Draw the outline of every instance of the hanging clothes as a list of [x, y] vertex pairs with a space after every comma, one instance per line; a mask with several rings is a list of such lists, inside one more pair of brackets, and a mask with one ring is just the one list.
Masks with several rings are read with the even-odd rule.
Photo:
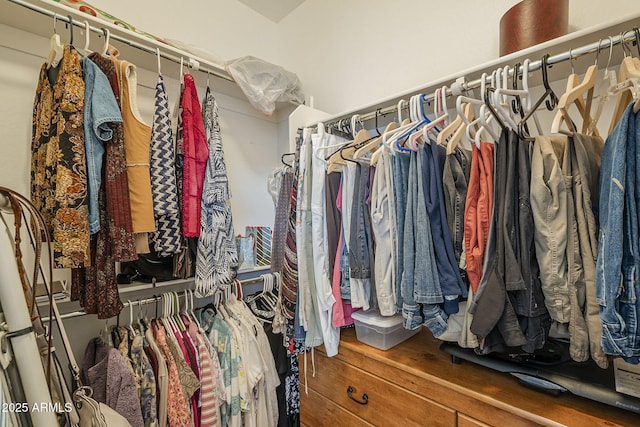
[[216, 291], [228, 287], [232, 282], [238, 267], [238, 256], [233, 225], [230, 201], [231, 195], [223, 151], [217, 104], [212, 92], [208, 88], [203, 103], [203, 116], [205, 124], [205, 132], [208, 145], [208, 158], [204, 178], [200, 216], [200, 237], [198, 241], [198, 249], [196, 261], [196, 295], [200, 297], [213, 295]]
[[203, 119], [194, 79], [191, 74], [184, 74], [184, 89], [181, 100], [184, 146], [183, 202], [182, 211], [182, 217], [183, 233], [185, 237], [198, 237], [200, 233], [200, 206], [202, 195], [204, 178], [208, 155], [207, 140], [205, 134]]
[[163, 77], [159, 74], [155, 95], [155, 103], [152, 133], [150, 170], [156, 231], [150, 234], [150, 238], [155, 252], [162, 256], [171, 256], [180, 249], [181, 229], [175, 166], [175, 150], [171, 125], [170, 111]]
[[[31, 199], [44, 218], [54, 242], [54, 265], [59, 268], [76, 268], [91, 265], [90, 244], [87, 168], [83, 126], [85, 84], [79, 54], [71, 45], [64, 46], [63, 56], [57, 68], [47, 69], [47, 65], [43, 64], [40, 71], [34, 104], [33, 117], [31, 172]], [[54, 80], [49, 76], [57, 73]]]
[[[105, 200], [109, 230], [108, 235], [112, 243], [111, 250], [115, 261], [130, 261], [138, 258], [135, 249], [128, 185], [128, 180], [124, 142], [124, 130], [121, 122], [111, 123], [112, 136], [111, 142], [105, 145], [105, 161], [103, 169], [103, 175], [105, 191]], [[121, 106], [120, 91], [117, 73], [113, 62], [109, 59], [96, 52], [89, 55], [89, 59], [97, 65], [107, 77], [114, 95], [119, 106]]]
[[108, 347], [98, 338], [94, 338], [88, 345], [85, 351], [84, 360], [81, 374], [83, 383], [91, 387], [93, 391], [92, 397], [97, 401], [107, 405], [125, 417], [133, 427], [144, 427], [143, 420], [134, 377], [121, 354], [117, 349]]
[[137, 104], [137, 73], [136, 66], [126, 61], [117, 59], [117, 54], [112, 54], [111, 58], [115, 65], [119, 81], [122, 104], [122, 114], [123, 120], [128, 183], [133, 229], [138, 253], [149, 253], [148, 232], [155, 232], [155, 223], [154, 219], [150, 172], [150, 159], [151, 127], [144, 123], [140, 115]]
[[[95, 171], [90, 176], [105, 177], [97, 191], [99, 230], [93, 237], [91, 244], [93, 263], [85, 271], [73, 270], [71, 299], [78, 300], [87, 313], [95, 313], [100, 318], [108, 318], [119, 314], [123, 306], [119, 296], [115, 265], [116, 261], [129, 261], [137, 258], [134, 241], [129, 203], [123, 129], [121, 121], [115, 121], [107, 128], [102, 128], [100, 137], [92, 128], [89, 132], [85, 128], [85, 141], [93, 141], [94, 150], [99, 153], [101, 145], [97, 141], [110, 135], [109, 142], [104, 144], [104, 160], [99, 161], [101, 173]], [[115, 109], [109, 113], [111, 117], [121, 113], [117, 103], [119, 91], [116, 72], [113, 62], [96, 53], [91, 55], [93, 60], [85, 58], [82, 65], [86, 68], [85, 77], [85, 126], [88, 118], [94, 116], [96, 112], [105, 109], [109, 98], [113, 99]], [[93, 117], [94, 125], [102, 122], [99, 117]], [[97, 164], [89, 169], [97, 169]], [[103, 78], [98, 77], [104, 71]]]
[[596, 294], [602, 326], [602, 343], [605, 353], [622, 357], [626, 362], [636, 364], [640, 363], [640, 354], [637, 329], [638, 315], [637, 301], [638, 289], [637, 271], [640, 264], [638, 238], [638, 149], [638, 118], [632, 102], [626, 109], [604, 145], [600, 183], [599, 217], [601, 226], [599, 235], [596, 277]]

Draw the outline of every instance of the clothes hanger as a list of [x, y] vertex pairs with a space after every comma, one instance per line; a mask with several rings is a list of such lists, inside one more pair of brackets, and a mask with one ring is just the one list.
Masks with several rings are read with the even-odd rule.
[[[577, 132], [573, 122], [569, 116], [568, 109], [570, 105], [575, 104], [584, 111], [581, 112], [583, 122], [582, 129], [582, 133], [585, 133], [591, 121], [590, 111], [593, 98], [593, 94], [598, 73], [598, 58], [600, 50], [600, 39], [597, 50], [595, 64], [588, 68], [582, 81], [578, 84], [568, 90], [561, 96], [558, 102], [558, 113], [562, 116], [563, 120], [554, 120], [551, 131], [553, 133], [559, 132], [560, 123], [564, 121], [572, 132]], [[573, 69], [573, 63], [571, 60], [572, 70], [572, 75], [576, 75]], [[570, 51], [570, 58], [572, 61], [571, 49]], [[571, 83], [578, 82], [576, 79]], [[583, 98], [586, 93], [586, 100]]]
[[[406, 147], [415, 152], [419, 151], [417, 146], [418, 140], [422, 139], [423, 143], [427, 143], [428, 139], [428, 136], [423, 135], [423, 128], [418, 127], [415, 131], [408, 136], [404, 145]], [[440, 95], [440, 88], [437, 88], [434, 92], [434, 117], [437, 117], [438, 113], [438, 102]], [[418, 110], [415, 106], [418, 104], [415, 104], [416, 100], [414, 98], [414, 116]], [[420, 117], [414, 117], [414, 120], [420, 120]]]
[[424, 105], [426, 101], [426, 94], [421, 94], [413, 97], [415, 106], [414, 108], [415, 112], [415, 119], [419, 119], [418, 123], [413, 124], [409, 130], [402, 133], [401, 135], [397, 136], [394, 135], [393, 140], [388, 143], [393, 146], [394, 146], [397, 151], [406, 153], [409, 152], [409, 154], [412, 150], [401, 146], [400, 141], [407, 137], [412, 133], [423, 125], [430, 123], [425, 110]]
[[110, 37], [110, 33], [109, 29], [105, 28], [100, 28], [103, 32], [105, 39], [103, 46], [100, 52], [102, 56], [107, 56], [107, 55], [109, 48]]
[[85, 42], [83, 47], [80, 51], [86, 56], [93, 52], [90, 49], [90, 31], [91, 33], [89, 22], [86, 20], [83, 21], [84, 26], [85, 38]]
[[352, 157], [354, 159], [360, 159], [366, 154], [370, 152], [380, 146], [382, 135], [379, 131], [378, 121], [380, 109], [375, 111], [375, 129], [378, 137], [373, 137], [370, 141], [362, 143], [362, 145], [357, 148]]
[[157, 68], [157, 71], [160, 76], [162, 75], [161, 66], [161, 56], [160, 49], [156, 47]]
[[61, 59], [63, 55], [64, 50], [64, 46], [61, 42], [60, 36], [57, 33], [56, 27], [57, 19], [57, 15], [58, 14], [54, 13], [53, 20], [53, 27], [54, 33], [51, 37], [50, 42], [50, 50], [45, 61], [47, 68], [56, 67]]
[[434, 101], [434, 110], [436, 115], [434, 120], [433, 120], [422, 128], [423, 138], [425, 143], [429, 142], [428, 133], [431, 132], [437, 138], [440, 132], [437, 127], [437, 126], [441, 125], [445, 127], [447, 126], [447, 122], [449, 118], [449, 113], [446, 101], [447, 95], [446, 96], [447, 87], [443, 85]]
[[[510, 70], [509, 66], [506, 66], [502, 69], [498, 69], [497, 77], [498, 82], [500, 82], [500, 76], [502, 76], [502, 83], [495, 89], [494, 96], [494, 103], [496, 111], [505, 122], [507, 126], [513, 129], [517, 129], [517, 124], [514, 119], [512, 105], [507, 98], [513, 97], [519, 100], [521, 96], [526, 96], [529, 91], [516, 89], [507, 87], [508, 78], [508, 74]], [[513, 70], [513, 74], [517, 74], [517, 70]]]
[[533, 115], [542, 104], [544, 100], [546, 108], [550, 111], [554, 109], [558, 101], [557, 97], [549, 84], [547, 71], [549, 54], [545, 54], [541, 59], [542, 63], [541, 68], [543, 83], [545, 90], [544, 94], [539, 98], [518, 124], [518, 134], [523, 139], [530, 139], [529, 131], [526, 127], [526, 123]]
[[446, 127], [437, 135], [436, 142], [441, 145], [445, 145], [447, 148], [446, 154], [452, 154], [462, 138], [464, 134], [466, 127], [465, 123], [462, 117], [463, 115], [467, 120], [471, 120], [474, 111], [473, 107], [470, 103], [466, 103], [460, 107], [463, 114], [458, 116]]
[[609, 69], [611, 61], [613, 46], [613, 38], [609, 35], [609, 55], [606, 67], [603, 73], [603, 77], [599, 87], [598, 100], [596, 110], [586, 133], [588, 135], [593, 135], [593, 132], [597, 130], [597, 124], [602, 113], [605, 104], [607, 103], [611, 96], [617, 94], [612, 92], [612, 91], [617, 84], [617, 77], [614, 71]]
[[[634, 93], [633, 88], [634, 84], [630, 79], [640, 79], [640, 59], [631, 57], [630, 52], [627, 56], [627, 47], [624, 41], [624, 34], [621, 34], [621, 46], [623, 50], [624, 56], [619, 68], [618, 75], [618, 85], [628, 80], [630, 81], [625, 84], [629, 86], [619, 91], [616, 101], [614, 112], [610, 123], [609, 134], [611, 133], [621, 118], [626, 108], [634, 97]], [[640, 33], [637, 28], [634, 28], [636, 43], [640, 43]], [[637, 101], [634, 105], [634, 113], [639, 106]], [[640, 46], [639, 49], [639, 56], [640, 54]]]

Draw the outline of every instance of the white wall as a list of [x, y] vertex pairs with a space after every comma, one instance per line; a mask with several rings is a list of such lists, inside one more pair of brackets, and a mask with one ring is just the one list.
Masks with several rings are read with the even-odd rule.
[[175, 39], [206, 49], [215, 54], [225, 61], [247, 55], [252, 55], [271, 62], [278, 63], [278, 55], [277, 24], [259, 14], [237, 0], [189, 0], [185, 1], [123, 0], [91, 0], [89, 3], [127, 22], [137, 28], [163, 38]]
[[[298, 73], [307, 94], [315, 97], [316, 108], [333, 113], [347, 111], [408, 90], [488, 61], [499, 56], [499, 22], [501, 17], [517, 0], [478, 1], [474, 0], [432, 1], [399, 0], [392, 2], [361, 0], [307, 0], [279, 23], [280, 64]], [[570, 2], [570, 31], [588, 27], [636, 12], [640, 9], [638, 0], [581, 0]]]

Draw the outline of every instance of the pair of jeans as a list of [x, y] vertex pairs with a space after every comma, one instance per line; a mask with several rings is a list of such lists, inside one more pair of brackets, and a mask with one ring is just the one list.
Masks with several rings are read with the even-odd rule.
[[393, 173], [392, 186], [396, 216], [396, 228], [397, 232], [396, 251], [396, 293], [397, 297], [396, 302], [396, 313], [402, 313], [403, 305], [401, 295], [401, 280], [403, 275], [404, 265], [404, 238], [405, 214], [407, 207], [407, 197], [410, 156], [406, 155], [394, 155], [392, 158], [392, 167]]
[[374, 263], [375, 285], [380, 313], [384, 316], [390, 316], [396, 313], [396, 301], [397, 297], [395, 285], [396, 279], [395, 253], [396, 231], [395, 209], [392, 191], [392, 179], [391, 154], [384, 151], [377, 164], [373, 184], [371, 202], [371, 220], [372, 228], [375, 239], [375, 252]]
[[603, 150], [600, 183], [600, 207], [599, 211], [600, 225], [598, 255], [596, 270], [596, 294], [602, 325], [602, 345], [605, 353], [622, 357], [627, 362], [636, 364], [640, 362], [640, 332], [638, 328], [640, 265], [638, 222], [638, 206], [640, 199], [640, 176], [638, 172], [640, 152], [638, 146], [640, 139], [637, 114], [633, 112], [633, 104], [630, 104], [607, 140]]
[[407, 205], [405, 214], [403, 251], [404, 255], [404, 266], [401, 284], [404, 324], [406, 329], [417, 329], [423, 322], [436, 338], [445, 332], [447, 324], [447, 315], [438, 304], [444, 301], [440, 288], [429, 219], [427, 214], [422, 175], [424, 147], [418, 146], [418, 152], [410, 153], [407, 188]]
[[371, 293], [371, 252], [372, 242], [369, 209], [366, 200], [369, 177], [369, 166], [358, 163], [355, 167], [355, 174], [352, 203], [350, 240], [349, 245], [349, 258], [352, 296], [351, 302], [354, 307], [361, 307], [366, 310], [370, 309]]
[[470, 176], [471, 156], [471, 152], [460, 147], [456, 147], [453, 153], [447, 155], [444, 165], [442, 182], [443, 180], [444, 205], [446, 213], [447, 224], [452, 242], [455, 256], [463, 282], [468, 285], [466, 269], [466, 257], [464, 241], [464, 213]]
[[445, 299], [445, 311], [449, 314], [458, 313], [458, 297], [467, 298], [467, 289], [460, 276], [448, 227], [446, 223], [442, 178], [442, 174], [446, 153], [446, 148], [434, 142], [427, 143], [420, 147], [422, 154], [422, 180], [424, 188], [425, 202], [431, 227], [432, 239], [438, 271], [441, 292]]
[[467, 272], [470, 285], [478, 298], [478, 289], [483, 273], [483, 264], [492, 216], [493, 204], [494, 144], [486, 142], [480, 142], [480, 150], [474, 145], [472, 149], [472, 161], [464, 215], [464, 236]]

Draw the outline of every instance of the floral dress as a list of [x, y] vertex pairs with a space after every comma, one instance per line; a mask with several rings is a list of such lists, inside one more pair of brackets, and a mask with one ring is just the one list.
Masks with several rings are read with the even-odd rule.
[[42, 214], [53, 239], [55, 266], [61, 268], [76, 268], [90, 265], [90, 237], [88, 215], [88, 197], [87, 172], [83, 125], [84, 95], [85, 88], [79, 54], [73, 47], [66, 45], [54, 82], [50, 80], [46, 64], [41, 67], [34, 104], [33, 119], [31, 172], [31, 200]]

